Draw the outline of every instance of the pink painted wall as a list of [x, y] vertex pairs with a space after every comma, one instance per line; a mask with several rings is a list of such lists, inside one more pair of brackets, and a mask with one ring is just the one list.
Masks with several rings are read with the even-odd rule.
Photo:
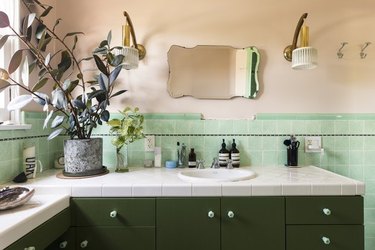
[[[80, 40], [79, 49], [82, 56], [87, 56], [111, 29], [113, 33], [113, 44], [120, 44], [121, 36], [121, 26], [124, 21], [121, 11], [126, 10], [131, 14], [138, 41], [147, 47], [147, 57], [140, 64], [138, 69], [121, 73], [122, 86], [130, 91], [112, 103], [111, 110], [116, 111], [128, 105], [139, 106], [142, 112], [156, 112], [160, 113], [189, 112], [203, 113], [205, 118], [247, 118], [259, 112], [352, 112], [358, 113], [375, 111], [374, 95], [375, 89], [375, 4], [374, 0], [346, 1], [334, 0], [330, 1], [322, 0], [307, 1], [295, 0], [276, 1], [272, 0], [193, 0], [189, 1], [175, 0], [111, 0], [103, 1], [81, 0], [57, 1], [57, 16], [63, 18], [64, 22], [61, 26], [61, 32], [82, 31], [86, 34]], [[257, 100], [238, 98], [227, 100], [199, 100], [189, 97], [174, 99], [167, 94], [168, 67], [167, 58], [168, 48], [174, 44], [191, 47], [199, 44], [230, 45], [236, 47], [257, 46], [261, 52], [262, 60], [259, 74], [262, 86], [261, 94]], [[310, 26], [311, 44], [319, 50], [319, 68], [309, 71], [295, 71], [290, 68], [290, 63], [283, 58], [282, 52], [285, 46], [291, 44], [293, 33], [299, 17], [305, 12], [309, 13], [306, 23]], [[366, 59], [360, 59], [360, 46], [368, 41], [374, 42], [367, 50], [368, 55]], [[350, 42], [344, 50], [344, 58], [340, 60], [335, 56], [342, 41]]]

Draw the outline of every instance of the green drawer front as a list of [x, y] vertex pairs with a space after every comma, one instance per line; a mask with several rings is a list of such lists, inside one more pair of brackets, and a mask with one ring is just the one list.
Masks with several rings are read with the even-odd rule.
[[44, 249], [49, 245], [57, 238], [61, 235], [69, 228], [70, 224], [70, 212], [69, 208], [67, 208], [44, 223], [26, 235], [16, 242], [9, 246], [6, 250], [18, 250], [27, 248], [32, 246], [36, 249]]
[[55, 250], [60, 249], [71, 250], [75, 250], [75, 228], [69, 228], [64, 234], [59, 237], [44, 250]]
[[359, 224], [363, 224], [363, 197], [359, 196], [351, 196], [349, 197], [286, 197], [286, 224]]
[[76, 229], [76, 249], [99, 250], [155, 250], [155, 227], [81, 227]]
[[314, 225], [306, 226], [292, 225], [287, 227], [287, 235], [286, 240], [287, 250], [364, 250], [364, 229], [362, 225]]
[[[104, 226], [155, 226], [155, 199], [151, 198], [77, 198], [73, 198], [71, 204], [73, 215], [72, 224], [76, 226], [87, 226], [91, 225]], [[111, 217], [111, 213], [115, 211], [115, 216]]]

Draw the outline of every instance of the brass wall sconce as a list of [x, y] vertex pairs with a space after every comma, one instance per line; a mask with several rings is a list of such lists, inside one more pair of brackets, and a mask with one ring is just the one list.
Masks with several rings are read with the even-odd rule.
[[[142, 45], [137, 43], [134, 27], [132, 23], [131, 19], [128, 13], [124, 10], [123, 15], [125, 16], [126, 20], [125, 24], [122, 27], [122, 47], [114, 50], [114, 53], [118, 55], [119, 53], [125, 57], [122, 63], [124, 69], [133, 69], [138, 67], [139, 60], [141, 60], [145, 57], [146, 53], [146, 48]], [[130, 46], [130, 36], [132, 39], [132, 46]]]
[[[292, 45], [287, 46], [284, 50], [284, 58], [287, 60], [292, 62], [292, 69], [314, 69], [317, 65], [317, 50], [314, 48], [309, 46], [309, 30], [307, 26], [303, 26], [304, 21], [307, 17], [309, 13], [304, 13], [300, 18], [297, 24], [294, 35]], [[299, 33], [301, 33], [301, 42], [300, 47], [297, 47], [297, 44]]]

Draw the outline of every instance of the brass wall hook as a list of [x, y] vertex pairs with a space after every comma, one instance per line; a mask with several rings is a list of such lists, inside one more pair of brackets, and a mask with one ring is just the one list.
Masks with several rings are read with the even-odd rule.
[[293, 40], [292, 45], [288, 45], [284, 50], [284, 58], [288, 61], [292, 61], [292, 54], [293, 50], [297, 48], [297, 44], [298, 38], [300, 31], [305, 19], [307, 18], [308, 14], [309, 13], [304, 13], [300, 18], [297, 24], [293, 38]]
[[349, 43], [347, 42], [343, 42], [342, 41], [341, 46], [338, 51], [337, 53], [337, 57], [340, 59], [342, 59], [344, 55], [342, 52], [343, 48]]
[[365, 59], [367, 55], [368, 54], [364, 52], [366, 48], [370, 45], [371, 45], [371, 42], [367, 42], [362, 46], [360, 54], [361, 59]]

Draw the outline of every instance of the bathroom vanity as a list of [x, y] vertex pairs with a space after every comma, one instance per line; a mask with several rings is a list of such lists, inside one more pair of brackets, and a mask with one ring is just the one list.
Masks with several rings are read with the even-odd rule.
[[[174, 249], [189, 250], [193, 249], [218, 250], [254, 249], [275, 250], [318, 250], [322, 249], [347, 250], [364, 250], [363, 205], [364, 184], [313, 166], [299, 168], [271, 167], [260, 167], [240, 168], [252, 170], [257, 174], [256, 178], [237, 182], [185, 182], [178, 178], [179, 169], [138, 169], [125, 174], [112, 173], [99, 177], [77, 180], [64, 180], [56, 178], [54, 171], [47, 172], [44, 176], [34, 180], [29, 185], [36, 187], [36, 193], [67, 193], [70, 197], [70, 203], [45, 221], [40, 217], [40, 225], [30, 232], [22, 231], [22, 224], [18, 225], [19, 239], [5, 249], [98, 249], [165, 250]], [[24, 239], [37, 239], [38, 231], [49, 245], [35, 247], [40, 240], [34, 243]], [[0, 233], [0, 243], [6, 237], [9, 230], [3, 229]], [[5, 216], [17, 216], [17, 210]], [[0, 212], [0, 224], [3, 217]]]

